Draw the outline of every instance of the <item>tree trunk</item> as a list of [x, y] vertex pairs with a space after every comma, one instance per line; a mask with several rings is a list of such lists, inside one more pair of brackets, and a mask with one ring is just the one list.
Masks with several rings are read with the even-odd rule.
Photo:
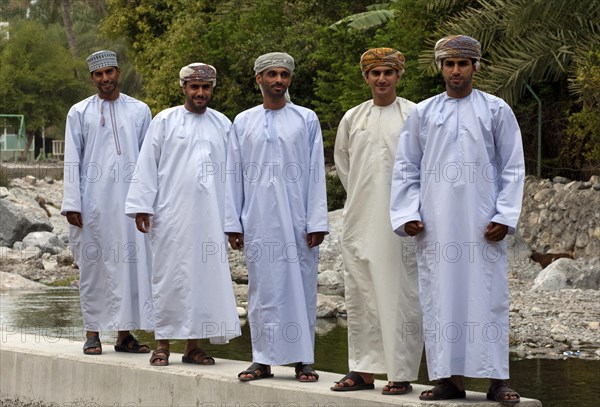
[[77, 45], [76, 44], [75, 37], [73, 33], [73, 27], [71, 19], [70, 14], [69, 0], [60, 0], [61, 8], [61, 12], [64, 26], [66, 31], [69, 49], [73, 57], [76, 58], [78, 57]]

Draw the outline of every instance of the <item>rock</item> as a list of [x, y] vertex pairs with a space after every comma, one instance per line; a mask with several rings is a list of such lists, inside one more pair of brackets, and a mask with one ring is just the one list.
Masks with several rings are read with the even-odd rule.
[[600, 327], [600, 322], [596, 321], [593, 321], [588, 324], [589, 329], [596, 330], [598, 330]]
[[552, 182], [562, 184], [566, 184], [571, 181], [569, 179], [564, 177], [557, 176], [552, 179]]
[[0, 199], [2, 199], [6, 197], [10, 194], [9, 190], [5, 187], [1, 186], [3, 187], [0, 187]]
[[326, 270], [318, 274], [318, 286], [324, 287], [326, 292], [323, 292], [327, 294], [344, 295], [344, 281], [343, 277], [340, 272], [332, 270]]
[[531, 291], [555, 291], [567, 288], [592, 289], [597, 290], [600, 286], [600, 270], [588, 269], [581, 269], [577, 267], [577, 263], [573, 259], [562, 258], [551, 263], [548, 267], [541, 271], [534, 281]]
[[50, 232], [32, 232], [23, 239], [23, 243], [26, 249], [33, 248], [37, 248], [43, 253], [58, 254], [67, 247], [57, 236]]
[[245, 308], [241, 307], [237, 307], [237, 309], [238, 317], [243, 318], [245, 318], [247, 316], [247, 312]]
[[345, 300], [340, 296], [333, 296], [321, 294], [319, 293], [317, 296], [317, 318], [328, 318], [336, 316], [339, 303]]
[[42, 284], [34, 282], [23, 277], [17, 274], [10, 273], [4, 272], [0, 272], [0, 292], [12, 290], [37, 290], [44, 289], [49, 288]]
[[46, 214], [37, 204], [33, 205], [27, 205], [22, 202], [12, 202], [5, 198], [0, 200], [0, 219], [3, 219], [0, 223], [0, 245], [11, 247], [15, 242], [20, 241], [31, 232], [40, 231], [46, 231], [51, 232], [53, 227]]

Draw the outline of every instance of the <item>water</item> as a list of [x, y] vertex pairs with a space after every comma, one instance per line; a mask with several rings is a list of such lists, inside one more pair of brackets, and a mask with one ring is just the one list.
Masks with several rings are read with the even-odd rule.
[[[540, 400], [545, 407], [560, 407], [570, 405], [581, 407], [591, 407], [598, 406], [598, 385], [600, 381], [600, 361], [588, 361], [576, 358], [569, 358], [565, 360], [533, 359], [512, 359], [510, 365], [511, 384], [522, 396]], [[37, 335], [40, 339], [60, 337], [83, 342], [82, 318], [79, 306], [78, 290], [60, 288], [40, 292], [0, 294], [0, 322], [5, 332], [23, 332]], [[345, 374], [347, 370], [347, 342], [345, 320], [318, 320], [315, 357], [315, 365], [317, 369]], [[200, 345], [214, 357], [251, 361], [251, 347], [248, 324], [244, 324], [242, 337], [234, 339], [227, 345], [212, 345], [202, 340]], [[489, 384], [487, 380], [466, 380], [468, 390], [485, 392]], [[144, 343], [153, 344], [153, 334], [145, 332], [135, 332]], [[428, 383], [424, 357], [418, 383]], [[171, 350], [177, 352], [183, 352], [184, 341], [172, 341]], [[114, 343], [114, 334], [102, 336], [103, 345], [107, 347]]]

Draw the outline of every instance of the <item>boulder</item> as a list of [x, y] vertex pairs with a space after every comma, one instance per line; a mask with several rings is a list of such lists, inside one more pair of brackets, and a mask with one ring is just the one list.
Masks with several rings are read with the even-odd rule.
[[579, 268], [575, 260], [564, 258], [560, 258], [552, 263], [540, 272], [534, 281], [534, 286], [530, 289], [533, 291], [555, 291], [569, 288], [588, 289], [598, 289], [600, 285], [600, 270], [591, 267], [583, 269]]
[[10, 194], [5, 198], [0, 199], [0, 219], [3, 219], [0, 223], [0, 246], [5, 246], [12, 247], [15, 242], [20, 241], [31, 232], [40, 231], [52, 232], [53, 226], [45, 212], [37, 203], [33, 205], [24, 201], [13, 201], [14, 195]]
[[65, 243], [54, 234], [46, 231], [40, 232], [34, 232], [30, 233], [23, 239], [23, 243], [26, 249], [37, 248], [43, 253], [57, 254], [64, 250], [66, 247]]
[[0, 272], [0, 292], [12, 290], [35, 290], [44, 289], [49, 288], [44, 285], [27, 279], [17, 274], [4, 272]]

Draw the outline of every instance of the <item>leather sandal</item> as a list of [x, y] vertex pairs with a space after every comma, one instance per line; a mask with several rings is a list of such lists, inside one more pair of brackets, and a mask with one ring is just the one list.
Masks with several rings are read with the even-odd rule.
[[[247, 370], [239, 372], [238, 377], [240, 381], [250, 381], [263, 379], [275, 377], [271, 372], [269, 365], [254, 362]], [[243, 375], [250, 375], [253, 377], [240, 377]]]

